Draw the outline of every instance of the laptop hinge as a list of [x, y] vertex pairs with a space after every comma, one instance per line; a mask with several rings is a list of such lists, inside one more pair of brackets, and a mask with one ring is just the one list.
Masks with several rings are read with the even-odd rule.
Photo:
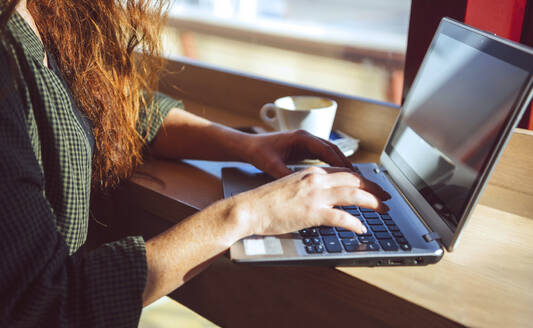
[[[382, 166], [380, 166], [378, 170], [378, 168], [374, 169], [374, 171], [376, 174], [380, 173], [384, 173], [388, 176], [389, 180], [407, 203], [413, 211], [429, 231], [430, 228], [406, 197], [401, 190], [390, 176], [387, 170]], [[437, 241], [442, 244], [440, 235], [436, 232], [430, 232], [422, 236], [426, 242]]]
[[441, 239], [440, 235], [436, 232], [433, 232], [423, 235], [424, 240], [427, 242], [436, 241], [434, 240], [439, 240]]

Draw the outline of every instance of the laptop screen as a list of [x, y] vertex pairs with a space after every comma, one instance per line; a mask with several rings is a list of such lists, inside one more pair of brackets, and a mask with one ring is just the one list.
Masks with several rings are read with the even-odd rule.
[[421, 67], [416, 80], [407, 98], [394, 131], [385, 150], [390, 158], [451, 229], [455, 231], [476, 184], [486, 166], [502, 132], [511, 116], [519, 97], [527, 83], [531, 73], [531, 57], [484, 36], [453, 25], [441, 24]]

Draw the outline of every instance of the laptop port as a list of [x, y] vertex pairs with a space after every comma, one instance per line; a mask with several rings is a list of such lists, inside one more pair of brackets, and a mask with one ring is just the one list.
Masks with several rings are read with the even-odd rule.
[[423, 264], [424, 260], [422, 257], [418, 257], [414, 260], [414, 264], [418, 265]]
[[402, 259], [390, 259], [392, 260], [388, 260], [388, 264], [391, 265], [402, 265], [404, 264], [404, 260]]

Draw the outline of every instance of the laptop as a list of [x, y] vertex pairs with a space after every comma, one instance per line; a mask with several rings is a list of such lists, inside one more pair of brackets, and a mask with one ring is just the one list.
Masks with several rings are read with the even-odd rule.
[[[377, 183], [392, 196], [386, 203], [391, 210], [384, 215], [368, 209], [352, 206], [338, 207], [360, 219], [367, 227], [368, 233], [361, 235], [335, 227], [311, 227], [279, 236], [252, 236], [235, 243], [230, 249], [231, 260], [243, 263], [363, 266], [412, 265], [425, 265], [438, 262], [446, 250], [451, 252], [458, 244], [461, 234], [497, 161], [519, 120], [532, 98], [533, 49], [473, 28], [444, 17], [438, 28], [387, 142], [381, 154], [380, 163], [354, 164], [355, 169], [364, 177]], [[267, 175], [250, 166], [223, 168], [222, 177], [225, 198], [271, 181]]]

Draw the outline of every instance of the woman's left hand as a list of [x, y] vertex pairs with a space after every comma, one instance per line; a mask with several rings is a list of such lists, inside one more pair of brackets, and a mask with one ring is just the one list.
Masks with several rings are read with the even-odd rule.
[[328, 141], [314, 136], [303, 130], [298, 130], [289, 132], [282, 132], [254, 135], [250, 136], [243, 159], [276, 178], [282, 177], [292, 173], [287, 167], [286, 163], [293, 161], [308, 159], [318, 159], [332, 166], [339, 167], [345, 167], [353, 170], [351, 163], [334, 144]]

